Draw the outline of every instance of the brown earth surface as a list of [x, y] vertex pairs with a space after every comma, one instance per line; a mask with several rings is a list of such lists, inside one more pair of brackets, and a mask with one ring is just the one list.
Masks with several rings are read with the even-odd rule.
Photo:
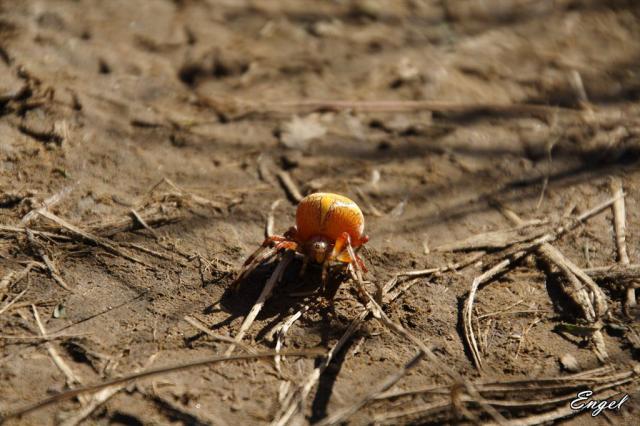
[[[49, 0], [0, 1], [0, 378], [0, 416], [5, 416], [65, 390], [98, 383], [144, 369], [166, 366], [223, 354], [230, 345], [195, 328], [193, 318], [215, 335], [235, 336], [274, 264], [264, 266], [235, 292], [231, 288], [234, 273], [263, 240], [265, 221], [275, 200], [275, 232], [281, 233], [294, 223], [295, 205], [277, 175], [285, 171], [303, 194], [319, 191], [345, 194], [363, 206], [370, 241], [361, 253], [368, 266], [368, 290], [403, 271], [445, 267], [480, 253], [437, 249], [477, 234], [514, 228], [499, 205], [541, 224], [520, 228], [509, 238], [530, 241], [529, 229], [551, 231], [613, 196], [612, 183], [618, 179], [625, 190], [627, 249], [631, 264], [640, 263], [640, 5], [635, 1], [555, 0], [419, 1]], [[638, 312], [624, 303], [629, 280], [598, 280], [608, 307], [597, 322], [568, 300], [566, 275], [537, 251], [479, 288], [472, 313], [484, 371], [476, 370], [465, 334], [463, 311], [474, 278], [523, 246], [508, 240], [507, 249], [491, 248], [472, 265], [404, 281], [403, 292], [382, 306], [390, 319], [426, 344], [435, 356], [410, 365], [390, 392], [440, 385], [438, 389], [404, 396], [375, 394], [416, 354], [417, 346], [370, 316], [356, 330], [288, 420], [289, 424], [310, 424], [354, 406], [346, 420], [351, 424], [479, 423], [508, 420], [515, 424], [548, 420], [576, 424], [631, 424], [640, 417]], [[233, 361], [159, 375], [127, 384], [104, 403], [96, 403], [91, 393], [58, 401], [20, 417], [6, 418], [6, 424], [49, 425], [73, 420], [87, 424], [265, 424], [281, 418], [288, 393], [302, 384], [322, 360], [286, 357], [279, 373], [272, 359]], [[273, 350], [279, 325], [306, 304], [311, 307], [286, 332], [285, 349], [331, 349], [363, 309], [354, 283], [343, 283], [335, 299], [333, 314], [317, 290], [317, 267], [297, 280], [297, 259], [242, 341], [258, 352]], [[554, 240], [552, 245], [583, 270], [619, 262], [611, 207]], [[622, 409], [594, 417], [569, 411], [566, 396], [584, 388], [631, 393]], [[516, 389], [485, 391], [482, 383], [532, 380]], [[542, 388], [546, 384], [585, 378], [586, 387]], [[596, 334], [609, 357], [598, 360]], [[65, 374], [53, 360], [57, 357], [71, 371]], [[36, 316], [51, 339], [43, 339]]]

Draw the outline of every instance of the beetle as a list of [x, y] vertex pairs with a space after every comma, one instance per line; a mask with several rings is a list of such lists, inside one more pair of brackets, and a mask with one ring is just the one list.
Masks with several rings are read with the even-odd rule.
[[357, 268], [367, 272], [364, 263], [357, 253], [362, 246], [369, 241], [369, 237], [364, 234], [364, 215], [356, 203], [343, 195], [319, 192], [311, 194], [305, 197], [299, 202], [296, 213], [296, 225], [290, 228], [283, 236], [275, 235], [268, 236], [264, 241], [260, 249], [250, 256], [244, 264], [245, 268], [236, 281], [244, 276], [250, 264], [255, 262], [261, 249], [270, 247], [277, 252], [289, 250], [302, 254], [303, 262], [300, 275], [304, 273], [310, 261], [322, 266], [322, 284], [326, 287], [329, 267], [333, 264], [340, 264], [344, 266], [352, 264]]

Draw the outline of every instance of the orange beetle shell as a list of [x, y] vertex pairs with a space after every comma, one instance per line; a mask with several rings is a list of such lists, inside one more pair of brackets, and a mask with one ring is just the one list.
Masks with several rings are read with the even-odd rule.
[[297, 237], [300, 242], [304, 242], [315, 236], [324, 236], [335, 242], [345, 231], [349, 234], [353, 248], [361, 246], [364, 229], [364, 217], [358, 205], [350, 199], [341, 195], [329, 193], [315, 193], [307, 196], [300, 201], [296, 214]]

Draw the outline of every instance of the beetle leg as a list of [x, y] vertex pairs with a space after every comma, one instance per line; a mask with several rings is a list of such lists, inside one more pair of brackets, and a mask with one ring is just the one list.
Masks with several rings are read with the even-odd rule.
[[[334, 259], [344, 263], [355, 263], [359, 269], [366, 273], [368, 271], [364, 263], [357, 253], [362, 246], [359, 246], [355, 251], [351, 245], [350, 237], [348, 233], [344, 232], [337, 240], [329, 257], [333, 260]], [[370, 239], [365, 235], [359, 240], [363, 243], [367, 242]], [[353, 257], [349, 252], [348, 246], [353, 253]]]
[[327, 287], [328, 279], [328, 269], [330, 261], [329, 259], [325, 259], [325, 260], [322, 265], [322, 275], [321, 273], [322, 286], [323, 292], [325, 292]]
[[348, 254], [345, 249], [347, 245], [350, 245], [350, 237], [347, 232], [343, 232], [336, 240], [333, 247], [331, 254], [328, 256], [331, 260], [335, 259], [343, 261], [340, 257], [344, 258], [343, 254], [347, 253], [346, 254], [350, 258], [345, 261], [350, 263], [351, 259]]
[[269, 237], [265, 239], [261, 246], [246, 259], [243, 266], [246, 266], [253, 262], [256, 257], [263, 252], [265, 248], [271, 247], [278, 251], [284, 248], [284, 249], [297, 250], [297, 243], [288, 239], [288, 238], [281, 236], [275, 235]]
[[302, 277], [304, 274], [307, 268], [309, 261], [309, 259], [307, 255], [304, 255], [303, 258], [303, 262], [299, 273], [299, 277]]

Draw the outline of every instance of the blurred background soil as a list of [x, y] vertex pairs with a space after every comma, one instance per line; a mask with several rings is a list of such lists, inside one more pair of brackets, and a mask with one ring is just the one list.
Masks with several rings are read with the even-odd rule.
[[[1, 293], [1, 307], [26, 288], [19, 301], [0, 315], [1, 335], [38, 336], [31, 304], [35, 305], [47, 330], [68, 336], [50, 342], [86, 385], [138, 369], [155, 353], [154, 367], [224, 352], [227, 344], [212, 340], [184, 320], [186, 314], [198, 319], [218, 334], [233, 336], [260, 291], [257, 280], [236, 295], [227, 292], [233, 272], [262, 241], [265, 218], [276, 199], [275, 230], [280, 234], [293, 224], [295, 210], [275, 176], [286, 170], [304, 194], [320, 190], [345, 194], [364, 207], [370, 240], [364, 253], [372, 280], [385, 281], [398, 271], [446, 265], [466, 257], [465, 253], [441, 253], [434, 248], [483, 232], [508, 228], [510, 224], [489, 202], [496, 199], [526, 219], [560, 220], [568, 214], [581, 212], [611, 197], [610, 176], [620, 177], [626, 193], [628, 249], [632, 264], [638, 262], [640, 230], [640, 101], [640, 8], [636, 1], [542, 0], [431, 1], [49, 0], [1, 1], [0, 11], [0, 224], [18, 227], [24, 215], [58, 193], [50, 211], [79, 227], [130, 214], [165, 177], [187, 192], [220, 204], [221, 209], [199, 208], [171, 225], [114, 234], [112, 240], [164, 253], [165, 259], [135, 250], [150, 268], [87, 244], [63, 247], [47, 239], [41, 242], [72, 292], [65, 290], [44, 271], [34, 269], [24, 280]], [[264, 424], [274, 419], [283, 382], [299, 383], [313, 368], [313, 360], [287, 359], [280, 378], [270, 363], [232, 363], [162, 376], [127, 387], [91, 414], [86, 424]], [[559, 358], [570, 353], [584, 370], [600, 365], [590, 347], [553, 331], [559, 321], [568, 321], [542, 270], [526, 263], [480, 291], [476, 314], [519, 311], [477, 320], [489, 379], [544, 377], [562, 374]], [[479, 268], [473, 267], [419, 282], [386, 309], [389, 316], [428, 343], [444, 362], [469, 379], [479, 377], [463, 346], [459, 311]], [[369, 320], [323, 377], [303, 412], [310, 423], [354, 402], [414, 354], [412, 346]], [[0, 411], [7, 412], [65, 389], [65, 377], [54, 365], [42, 340], [0, 338]], [[548, 114], [445, 110], [379, 111], [283, 106], [278, 102], [303, 100], [426, 100], [457, 104], [536, 104], [560, 107]], [[344, 284], [337, 295], [335, 318], [311, 312], [292, 326], [285, 344], [290, 348], [328, 347], [338, 339], [360, 308], [351, 286]], [[617, 258], [611, 213], [606, 212], [555, 244], [580, 267], [611, 265]], [[274, 347], [270, 331], [300, 303], [284, 289], [268, 303], [245, 339], [261, 351]], [[0, 276], [22, 269], [33, 253], [24, 239], [0, 238]], [[53, 424], [80, 405], [74, 400], [37, 411], [11, 424]], [[402, 379], [399, 389], [443, 383], [443, 376], [425, 360]], [[634, 351], [619, 335], [603, 333], [612, 364], [632, 366]], [[376, 415], [400, 408], [390, 399], [366, 405], [351, 418], [353, 424], [371, 423]], [[639, 414], [637, 391], [621, 413], [607, 414], [614, 424], [630, 424]], [[614, 315], [621, 315], [621, 291], [606, 289]], [[604, 424], [607, 419], [587, 414], [566, 422]]]

